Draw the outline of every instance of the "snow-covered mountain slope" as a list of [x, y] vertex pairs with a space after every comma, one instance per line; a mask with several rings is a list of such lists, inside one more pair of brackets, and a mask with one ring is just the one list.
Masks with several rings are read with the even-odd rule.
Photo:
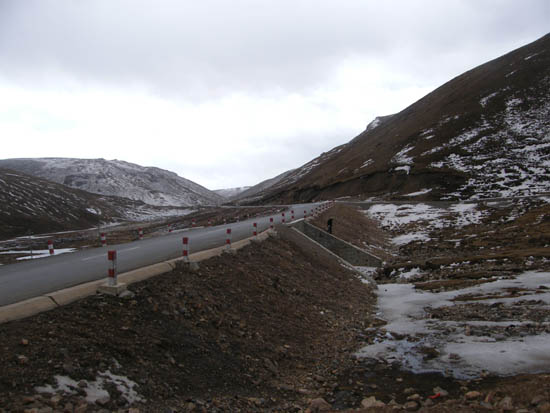
[[146, 167], [118, 160], [59, 158], [34, 158], [32, 159], [12, 159], [0, 160], [0, 167], [8, 168], [39, 177], [71, 187], [98, 194], [124, 197], [133, 200], [139, 200], [151, 205], [164, 206], [191, 206], [219, 204], [224, 200], [217, 194], [203, 187], [172, 172], [154, 167]]
[[126, 221], [139, 221], [168, 216], [185, 215], [189, 210], [149, 205], [142, 202], [130, 200], [126, 198], [97, 195], [16, 171], [0, 168], [0, 239], [39, 233], [91, 228], [101, 224]]
[[400, 197], [413, 196], [428, 199], [470, 199], [533, 194], [550, 191], [550, 34], [541, 39], [467, 72], [450, 81], [399, 113], [386, 117], [377, 118], [366, 130], [348, 143], [335, 148], [304, 165], [263, 194], [263, 202], [272, 202], [336, 198], [344, 196], [371, 197]]
[[237, 197], [244, 191], [245, 191], [251, 187], [249, 186], [243, 186], [245, 187], [240, 187], [221, 189], [216, 190], [212, 191], [214, 192], [227, 200], [231, 200]]

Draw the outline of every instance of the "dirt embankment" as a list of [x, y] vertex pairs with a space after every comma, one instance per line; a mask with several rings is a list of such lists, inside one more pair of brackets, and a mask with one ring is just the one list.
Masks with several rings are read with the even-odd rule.
[[[297, 411], [304, 409], [308, 399], [333, 388], [338, 372], [353, 365], [349, 355], [358, 348], [362, 332], [368, 325], [374, 299], [369, 287], [361, 283], [356, 276], [322, 253], [298, 246], [299, 239], [290, 231], [289, 235], [245, 247], [235, 255], [228, 254], [202, 262], [197, 272], [182, 269], [130, 286], [132, 294], [124, 299], [98, 295], [34, 317], [1, 325], [0, 344], [2, 355], [0, 386], [0, 412], [33, 411], [129, 411], [131, 398], [105, 378], [113, 375], [124, 377], [137, 384], [131, 388], [138, 394], [131, 406], [142, 411], [258, 411], [262, 410]], [[64, 381], [73, 380], [73, 396], [62, 393], [37, 396], [35, 386], [56, 385], [55, 376], [62, 376]], [[91, 402], [89, 390], [102, 379], [108, 395]]]

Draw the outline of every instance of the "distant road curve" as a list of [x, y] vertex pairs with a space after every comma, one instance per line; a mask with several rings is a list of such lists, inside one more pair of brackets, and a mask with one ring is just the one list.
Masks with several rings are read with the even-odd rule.
[[[182, 256], [182, 236], [189, 236], [189, 247], [191, 253], [222, 246], [226, 239], [226, 229], [231, 228], [233, 242], [252, 236], [253, 221], [257, 223], [259, 232], [267, 229], [270, 224], [269, 218], [273, 216], [275, 224], [281, 223], [282, 214], [274, 215], [268, 215], [234, 223], [212, 227], [199, 228], [117, 245], [110, 245], [106, 248], [95, 248], [7, 265], [0, 266], [0, 306], [6, 305], [49, 293], [90, 281], [106, 278], [108, 264], [106, 251], [110, 249], [117, 250], [117, 266], [119, 274], [125, 272]], [[285, 219], [288, 223], [291, 217], [289, 211], [294, 210], [296, 219], [304, 217], [304, 209], [310, 214], [312, 209], [321, 203], [286, 205]]]

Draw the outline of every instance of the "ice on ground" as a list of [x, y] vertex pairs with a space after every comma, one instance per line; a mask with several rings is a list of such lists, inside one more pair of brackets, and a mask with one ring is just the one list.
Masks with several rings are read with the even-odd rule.
[[71, 394], [77, 394], [79, 389], [83, 390], [86, 394], [86, 401], [91, 404], [104, 397], [111, 397], [105, 387], [106, 384], [114, 384], [121, 395], [129, 404], [137, 402], [145, 401], [145, 399], [139, 395], [135, 389], [138, 384], [124, 376], [115, 375], [108, 370], [99, 374], [95, 381], [82, 380], [87, 386], [81, 387], [78, 382], [69, 377], [58, 375], [54, 376], [57, 384], [53, 386], [49, 384], [42, 386], [36, 387], [35, 390], [40, 393], [47, 393], [52, 394], [60, 392]]
[[376, 273], [378, 269], [377, 267], [361, 266], [355, 266], [354, 268], [360, 273], [361, 273], [363, 277], [361, 279], [362, 282], [366, 284], [370, 284], [372, 282], [372, 278]]
[[[490, 336], [490, 331], [484, 336], [464, 335], [464, 327], [470, 325], [495, 325], [495, 322], [472, 321], [444, 321], [426, 318], [425, 308], [429, 307], [434, 308], [455, 305], [454, 298], [467, 295], [493, 297], [480, 302], [488, 305], [497, 302], [507, 305], [531, 298], [544, 305], [550, 304], [550, 292], [535, 294], [539, 286], [550, 287], [550, 272], [526, 272], [514, 279], [501, 279], [483, 284], [454, 291], [448, 291], [439, 293], [416, 291], [412, 284], [388, 284], [380, 285], [377, 292], [379, 303], [379, 316], [389, 323], [383, 328], [387, 333], [378, 337], [374, 344], [364, 347], [358, 354], [359, 356], [399, 362], [404, 369], [416, 372], [438, 372], [461, 378], [470, 378], [477, 377], [484, 371], [500, 375], [530, 373], [550, 371], [550, 334], [524, 336], [505, 336], [497, 340]], [[438, 349], [438, 356], [431, 358], [425, 358], [425, 348]], [[523, 295], [510, 297], [507, 288], [517, 288], [524, 290]], [[507, 321], [505, 325], [520, 324], [529, 320]], [[460, 301], [461, 305], [475, 301]], [[405, 339], [399, 339], [400, 335], [406, 335]]]
[[430, 188], [428, 189], [423, 189], [419, 191], [407, 194], [406, 194], [403, 196], [410, 197], [414, 197], [419, 196], [430, 192], [433, 190]]
[[[24, 260], [41, 258], [45, 257], [50, 256], [49, 249], [43, 250], [18, 250], [0, 251], [0, 254], [29, 254], [22, 257], [18, 257], [17, 260]], [[54, 247], [54, 255], [58, 255], [66, 253], [70, 253], [76, 251], [76, 248], [63, 248], [55, 249]]]
[[399, 245], [397, 246], [405, 245], [411, 242], [416, 241], [429, 241], [430, 237], [425, 233], [421, 232], [417, 232], [415, 233], [410, 233], [398, 236], [393, 238], [391, 241], [394, 245]]
[[462, 226], [480, 223], [486, 213], [477, 209], [476, 203], [459, 203], [451, 205], [448, 209], [431, 206], [425, 203], [418, 203], [416, 204], [376, 204], [370, 207], [366, 212], [368, 216], [379, 221], [384, 228], [396, 231], [401, 229], [409, 224], [418, 222], [425, 223], [428, 230], [444, 228], [452, 226]]
[[402, 170], [405, 171], [407, 175], [411, 172], [410, 171], [411, 167], [409, 165], [405, 165], [403, 166], [399, 166], [395, 168], [395, 172], [396, 171]]

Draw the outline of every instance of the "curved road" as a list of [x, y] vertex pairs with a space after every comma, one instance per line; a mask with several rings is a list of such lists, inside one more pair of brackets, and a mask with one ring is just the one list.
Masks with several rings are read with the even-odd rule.
[[[182, 236], [189, 236], [189, 248], [192, 253], [224, 245], [226, 238], [226, 228], [232, 228], [232, 242], [252, 236], [253, 222], [257, 222], [259, 232], [268, 228], [270, 224], [269, 218], [273, 216], [275, 225], [281, 223], [283, 217], [279, 214], [269, 216], [254, 218], [239, 222], [218, 226], [193, 229], [118, 245], [110, 245], [106, 248], [97, 248], [32, 260], [10, 265], [0, 266], [0, 306], [6, 305], [90, 281], [106, 278], [108, 265], [107, 250], [117, 250], [117, 271], [121, 273], [156, 263], [182, 256]], [[290, 209], [294, 210], [296, 219], [303, 217], [306, 209], [309, 217], [312, 209], [321, 203], [290, 205], [285, 213], [286, 222], [290, 221]]]

